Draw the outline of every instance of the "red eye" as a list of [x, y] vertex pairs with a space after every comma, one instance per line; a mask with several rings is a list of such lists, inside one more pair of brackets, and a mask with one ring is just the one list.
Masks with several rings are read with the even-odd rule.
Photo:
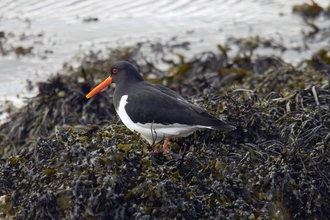
[[118, 69], [114, 68], [113, 70], [112, 68], [112, 74], [114, 74], [118, 73]]

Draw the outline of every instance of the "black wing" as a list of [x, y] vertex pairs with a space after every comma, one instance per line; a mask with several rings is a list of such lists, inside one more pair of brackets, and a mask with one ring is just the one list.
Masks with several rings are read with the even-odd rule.
[[217, 129], [227, 131], [233, 130], [236, 128], [232, 123], [222, 121], [217, 118], [211, 113], [197, 106], [191, 104], [178, 94], [172, 90], [159, 85], [154, 85], [143, 81], [143, 86], [132, 88], [129, 96], [125, 108], [132, 121], [136, 123], [139, 122], [143, 124], [147, 123], [168, 124], [173, 124], [175, 123], [189, 125], [195, 125], [208, 126]]

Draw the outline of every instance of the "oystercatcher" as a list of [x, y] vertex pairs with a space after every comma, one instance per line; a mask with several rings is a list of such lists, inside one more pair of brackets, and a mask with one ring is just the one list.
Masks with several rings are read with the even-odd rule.
[[112, 65], [110, 71], [111, 75], [86, 95], [86, 98], [90, 98], [112, 83], [116, 84], [113, 100], [115, 108], [122, 122], [132, 131], [136, 131], [140, 133], [142, 137], [148, 141], [150, 145], [164, 140], [163, 150], [165, 154], [169, 150], [167, 149], [168, 137], [182, 137], [187, 136], [199, 129], [215, 129], [225, 131], [231, 131], [237, 128], [235, 125], [229, 122], [223, 121], [219, 119], [210, 112], [188, 102], [181, 96], [169, 88], [144, 81], [141, 75], [135, 67], [128, 62], [124, 61], [119, 61]]

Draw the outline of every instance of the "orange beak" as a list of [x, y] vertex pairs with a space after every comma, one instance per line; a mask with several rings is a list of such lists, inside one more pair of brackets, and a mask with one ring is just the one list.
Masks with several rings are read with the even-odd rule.
[[90, 98], [98, 93], [103, 89], [108, 86], [112, 83], [112, 79], [110, 76], [107, 78], [97, 86], [90, 92], [86, 95], [86, 98]]

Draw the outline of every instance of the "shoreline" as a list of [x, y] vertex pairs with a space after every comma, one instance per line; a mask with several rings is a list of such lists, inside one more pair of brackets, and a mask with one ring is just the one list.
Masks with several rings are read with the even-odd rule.
[[[189, 51], [183, 54], [187, 57], [192, 53], [197, 54], [207, 50], [214, 50], [217, 44], [226, 44], [228, 38], [246, 38], [258, 36], [263, 38], [272, 40], [287, 48], [286, 53], [276, 52], [274, 55], [289, 59], [296, 64], [298, 62], [297, 58], [304, 54], [302, 59], [306, 59], [320, 48], [314, 48], [322, 42], [320, 38], [306, 42], [302, 39], [301, 32], [307, 33], [312, 29], [311, 25], [305, 24], [299, 15], [293, 15], [291, 6], [297, 1], [285, 4], [275, 1], [263, 4], [252, 14], [245, 10], [247, 6], [258, 6], [258, 3], [248, 1], [243, 4], [239, 1], [227, 1], [223, 4], [209, 2], [220, 7], [212, 7], [212, 11], [220, 12], [198, 17], [202, 11], [197, 10], [180, 18], [180, 3], [175, 7], [174, 14], [164, 9], [156, 9], [168, 17], [163, 20], [159, 18], [149, 21], [154, 14], [153, 10], [147, 10], [146, 15], [136, 14], [131, 15], [111, 13], [111, 15], [102, 13], [92, 17], [95, 8], [84, 15], [76, 16], [79, 11], [76, 7], [87, 8], [88, 2], [82, 6], [77, 2], [69, 7], [73, 11], [64, 8], [65, 13], [54, 18], [54, 10], [62, 4], [47, 0], [44, 6], [42, 3], [36, 4], [41, 10], [41, 14], [37, 15], [37, 11], [32, 3], [11, 2], [17, 7], [11, 6], [11, 10], [2, 9], [2, 18], [1, 23], [6, 39], [0, 38], [4, 51], [7, 53], [0, 62], [1, 69], [0, 76], [0, 94], [3, 102], [6, 98], [17, 100], [16, 96], [25, 97], [30, 97], [37, 94], [37, 89], [32, 90], [32, 94], [27, 88], [29, 80], [35, 88], [38, 81], [46, 81], [48, 77], [62, 71], [62, 65], [73, 63], [79, 65], [80, 61], [76, 56], [87, 53], [92, 49], [95, 53], [99, 50], [106, 54], [105, 47], [113, 48], [122, 45], [127, 46], [150, 41], [165, 44], [173, 38], [176, 38], [178, 43], [185, 41], [190, 42]], [[321, 30], [330, 25], [320, 16], [313, 21]], [[266, 50], [257, 52], [261, 55], [269, 55], [274, 50]], [[327, 2], [321, 0], [317, 2], [326, 10]], [[187, 4], [187, 10], [195, 8], [198, 4]], [[97, 18], [97, 20], [86, 22], [86, 18]], [[232, 55], [236, 54], [237, 47], [233, 47]], [[125, 29], [134, 31], [133, 36]], [[106, 4], [102, 11], [111, 6]], [[323, 46], [327, 46], [327, 41], [323, 41]], [[54, 2], [54, 7], [47, 3]], [[24, 5], [30, 9], [25, 11]], [[305, 42], [309, 48], [304, 48]], [[78, 55], [72, 55], [73, 50]], [[195, 24], [189, 29], [191, 23]], [[15, 106], [19, 101], [14, 101]], [[103, 4], [100, 0], [97, 4]], [[186, 20], [180, 21], [186, 16]], [[47, 23], [52, 25], [48, 27]]]
[[[282, 50], [285, 46], [261, 37], [236, 39], [230, 43], [217, 45], [215, 52], [205, 51], [190, 58], [179, 52], [187, 43], [171, 44], [158, 44], [151, 42], [124, 47], [110, 49], [106, 58], [95, 52], [85, 55], [79, 68], [65, 67], [66, 74], [58, 74], [44, 82], [38, 84], [38, 95], [28, 100], [27, 104], [11, 115], [8, 122], [0, 125], [0, 210], [5, 218], [26, 219], [66, 218], [89, 219], [137, 219], [141, 218], [214, 219], [220, 218], [255, 219], [302, 219], [327, 218], [330, 214], [328, 207], [330, 203], [330, 165], [328, 159], [330, 155], [330, 84], [330, 48], [324, 48], [296, 65], [284, 62], [280, 56], [259, 56], [254, 52], [260, 48], [271, 50]], [[113, 87], [108, 88], [88, 100], [84, 97], [94, 86], [107, 77], [110, 65], [119, 60], [126, 60], [135, 65], [147, 81], [169, 87], [194, 103], [237, 125], [237, 130], [225, 133], [211, 130], [197, 131], [189, 137], [171, 139], [169, 154], [151, 152], [152, 147], [161, 147], [161, 143], [151, 147], [136, 133], [130, 132], [119, 120], [112, 105]], [[309, 36], [315, 40], [330, 30], [323, 29]], [[229, 49], [234, 46], [239, 49], [233, 55]]]

